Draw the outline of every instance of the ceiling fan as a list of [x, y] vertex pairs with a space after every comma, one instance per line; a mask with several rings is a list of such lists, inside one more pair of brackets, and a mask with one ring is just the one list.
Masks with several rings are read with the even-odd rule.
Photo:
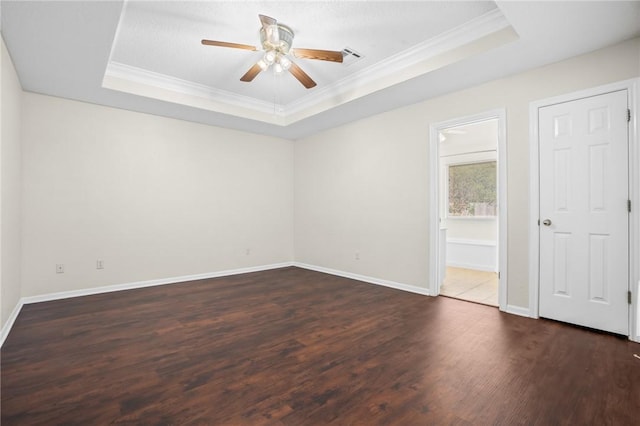
[[[289, 58], [290, 53], [296, 58], [320, 60], [343, 63], [343, 52], [337, 51], [297, 48], [291, 48], [295, 33], [288, 27], [279, 23], [273, 18], [262, 15], [258, 15], [263, 27], [260, 30], [260, 37], [262, 48], [265, 52], [264, 56], [239, 79], [244, 82], [250, 82], [261, 72], [273, 66], [275, 73], [281, 73], [288, 70], [305, 88], [309, 89], [316, 86], [316, 82], [304, 71]], [[257, 51], [257, 47], [250, 45], [211, 40], [204, 39], [200, 42], [204, 45], [215, 46]]]

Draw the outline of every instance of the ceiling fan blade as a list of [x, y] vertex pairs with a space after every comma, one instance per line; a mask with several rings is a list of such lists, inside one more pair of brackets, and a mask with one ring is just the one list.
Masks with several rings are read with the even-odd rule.
[[262, 24], [266, 37], [266, 39], [271, 45], [276, 46], [279, 44], [279, 30], [277, 20], [273, 18], [263, 15], [259, 15], [259, 18]]
[[224, 47], [255, 51], [258, 49], [254, 46], [220, 41], [208, 40], [204, 39], [200, 42], [204, 45]]
[[292, 49], [294, 56], [305, 59], [312, 59], [328, 61], [343, 63], [343, 56], [342, 52], [338, 51], [321, 50], [313, 49], [297, 48]]
[[256, 62], [240, 79], [241, 81], [246, 82], [251, 82], [262, 70], [262, 68]]
[[308, 89], [312, 88], [316, 86], [316, 82], [305, 72], [296, 64], [292, 62], [289, 71], [304, 87]]

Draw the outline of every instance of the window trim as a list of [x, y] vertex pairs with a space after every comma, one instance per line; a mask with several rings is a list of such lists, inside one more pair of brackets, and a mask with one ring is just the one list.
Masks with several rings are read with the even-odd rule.
[[[494, 216], [453, 216], [449, 214], [449, 167], [452, 166], [475, 164], [496, 161], [496, 173], [499, 173], [497, 161], [497, 150], [486, 151], [445, 156], [440, 158], [441, 164], [440, 168], [441, 172], [441, 181], [443, 185], [442, 195], [443, 199], [441, 204], [443, 211], [441, 211], [441, 217], [450, 220], [484, 220], [497, 219], [499, 215], [498, 210]], [[496, 186], [496, 203], [499, 207], [498, 199], [499, 197], [497, 185]]]

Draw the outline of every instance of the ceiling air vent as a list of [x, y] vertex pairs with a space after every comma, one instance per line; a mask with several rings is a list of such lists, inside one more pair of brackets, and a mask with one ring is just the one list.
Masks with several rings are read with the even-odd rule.
[[349, 66], [361, 60], [364, 57], [360, 53], [348, 47], [346, 47], [342, 50], [343, 60], [343, 64], [347, 66]]

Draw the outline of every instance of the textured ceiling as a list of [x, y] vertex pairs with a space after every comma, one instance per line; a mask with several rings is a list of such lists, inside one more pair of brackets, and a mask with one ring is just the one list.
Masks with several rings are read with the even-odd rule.
[[[200, 3], [129, 1], [124, 3], [103, 85], [107, 88], [285, 126], [424, 73], [511, 41], [518, 38], [493, 2], [378, 2], [365, 6], [360, 2], [221, 2]], [[263, 56], [259, 38], [259, 14], [270, 15], [294, 31], [293, 47], [357, 52], [359, 58], [340, 63], [289, 57], [318, 84], [308, 90], [288, 72], [275, 73], [274, 68], [261, 72], [249, 84], [239, 78]], [[259, 47], [256, 51], [201, 45], [202, 38]]]
[[128, 1], [124, 7], [111, 57], [113, 61], [268, 102], [287, 104], [310, 93], [287, 72], [277, 81], [273, 72], [263, 72], [251, 83], [240, 82], [240, 78], [263, 54], [258, 52], [201, 45], [202, 38], [260, 46], [258, 13], [271, 16], [290, 27], [295, 33], [293, 46], [340, 51], [347, 46], [363, 55], [363, 59], [350, 65], [315, 60], [293, 59], [322, 87], [326, 86], [482, 15], [496, 8], [494, 2], [405, 2], [400, 6], [389, 1], [366, 5], [356, 2], [201, 2], [194, 3], [170, 2]]
[[[13, 1], [1, 0], [2, 33], [24, 89], [28, 91], [292, 139], [303, 137], [347, 122], [587, 52], [640, 35], [640, 2], [597, 1], [583, 2], [455, 2], [341, 1], [309, 2], [237, 1], [231, 2]], [[240, 83], [239, 78], [259, 57], [260, 53], [200, 45], [203, 38], [258, 45], [259, 13], [275, 17], [295, 31], [294, 46], [335, 50], [349, 47], [364, 55], [364, 59], [351, 65], [295, 59], [319, 83], [315, 89], [305, 90], [290, 74], [277, 78], [265, 71], [251, 83]], [[514, 38], [497, 38], [501, 28], [509, 29]], [[468, 48], [480, 39], [482, 48]]]

